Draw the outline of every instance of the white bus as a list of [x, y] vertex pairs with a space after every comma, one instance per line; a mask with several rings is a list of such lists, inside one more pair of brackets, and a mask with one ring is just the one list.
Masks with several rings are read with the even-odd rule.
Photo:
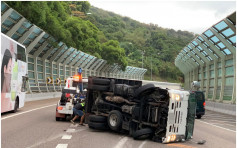
[[27, 69], [27, 64], [26, 49], [25, 47], [9, 37], [1, 33], [1, 113], [11, 111], [16, 112], [18, 108], [20, 108], [24, 106], [25, 97], [26, 93], [26, 82], [28, 78]]

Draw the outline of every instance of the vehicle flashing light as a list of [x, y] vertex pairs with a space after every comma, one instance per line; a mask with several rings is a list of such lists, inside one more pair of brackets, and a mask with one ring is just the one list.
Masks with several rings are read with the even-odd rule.
[[167, 138], [167, 142], [170, 142], [171, 138], [169, 135]]
[[204, 108], [206, 103], [204, 102], [203, 102], [203, 103]]
[[64, 108], [62, 106], [58, 106], [57, 108], [58, 110], [62, 110]]

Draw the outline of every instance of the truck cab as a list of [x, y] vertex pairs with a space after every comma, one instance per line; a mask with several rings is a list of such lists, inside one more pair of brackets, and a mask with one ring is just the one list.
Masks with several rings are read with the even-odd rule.
[[197, 104], [196, 109], [196, 115], [197, 119], [201, 119], [202, 116], [205, 115], [205, 96], [204, 92], [199, 90], [200, 86], [200, 82], [196, 81], [193, 81], [191, 84], [191, 88], [190, 93], [191, 93], [195, 94], [196, 104]]

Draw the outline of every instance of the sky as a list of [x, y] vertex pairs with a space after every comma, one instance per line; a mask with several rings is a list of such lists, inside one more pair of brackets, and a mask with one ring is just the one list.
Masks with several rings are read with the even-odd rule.
[[129, 17], [140, 22], [148, 24], [151, 23], [156, 24], [160, 27], [193, 32], [199, 34], [203, 33], [205, 31], [213, 25], [220, 21], [235, 11], [236, 11], [236, 1], [170, 1], [148, 0], [119, 0], [121, 1], [115, 0], [95, 0], [93, 1], [89, 1], [91, 5], [105, 10], [113, 12], [120, 15]]

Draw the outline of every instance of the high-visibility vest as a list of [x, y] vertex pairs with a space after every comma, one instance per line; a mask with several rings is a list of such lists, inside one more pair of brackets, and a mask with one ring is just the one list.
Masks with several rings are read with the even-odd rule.
[[81, 103], [79, 103], [83, 106], [81, 107], [85, 106], [85, 102]]

